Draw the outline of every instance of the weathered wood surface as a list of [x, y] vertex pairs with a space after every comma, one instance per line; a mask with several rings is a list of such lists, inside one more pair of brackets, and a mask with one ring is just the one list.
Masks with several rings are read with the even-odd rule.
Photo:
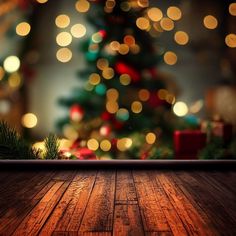
[[0, 235], [6, 236], [15, 235], [40, 235], [69, 236], [76, 235], [95, 236], [128, 235], [135, 236], [144, 235], [148, 236], [161, 235], [205, 235], [236, 235], [236, 172], [232, 171], [223, 172], [217, 171], [195, 171], [141, 170], [98, 170], [16, 171], [0, 171]]

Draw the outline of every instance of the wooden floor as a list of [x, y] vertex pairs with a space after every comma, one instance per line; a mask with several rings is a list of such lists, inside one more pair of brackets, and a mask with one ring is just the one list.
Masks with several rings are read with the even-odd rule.
[[24, 171], [0, 172], [0, 235], [17, 235], [21, 236], [40, 235], [85, 235], [98, 236], [116, 235], [120, 236], [127, 235], [137, 236], [142, 235], [154, 236], [159, 235], [231, 235], [236, 235], [236, 172], [230, 171], [226, 172], [208, 171], [174, 171], [162, 170], [158, 171], [150, 170], [97, 170], [73, 170], [61, 171]]

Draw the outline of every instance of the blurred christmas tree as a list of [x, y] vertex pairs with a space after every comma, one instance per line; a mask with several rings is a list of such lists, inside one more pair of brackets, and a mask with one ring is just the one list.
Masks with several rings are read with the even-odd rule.
[[58, 122], [59, 127], [63, 129], [64, 134], [76, 140], [75, 144], [79, 147], [85, 145], [99, 156], [109, 156], [113, 158], [152, 158], [156, 156], [160, 158], [172, 155], [171, 151], [163, 144], [166, 140], [172, 140], [171, 107], [176, 97], [167, 85], [167, 79], [155, 68], [163, 58], [158, 46], [156, 37], [158, 32], [153, 29], [153, 23], [158, 16], [157, 8], [148, 7], [148, 1], [116, 1], [112, 0], [101, 1], [91, 1], [91, 8], [87, 15], [90, 23], [97, 29], [84, 44], [82, 48], [87, 62], [87, 69], [78, 73], [78, 78], [84, 81], [84, 86], [73, 90], [70, 98], [63, 98], [58, 102], [69, 109], [68, 117]]

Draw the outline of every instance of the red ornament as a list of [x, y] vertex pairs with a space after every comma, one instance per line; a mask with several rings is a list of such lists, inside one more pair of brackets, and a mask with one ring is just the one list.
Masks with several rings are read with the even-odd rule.
[[111, 132], [111, 127], [109, 125], [105, 125], [101, 127], [99, 131], [100, 135], [104, 136], [108, 136]]
[[139, 72], [130, 66], [122, 62], [117, 62], [115, 65], [115, 69], [118, 74], [128, 74], [131, 78], [133, 82], [137, 82], [140, 81], [141, 77]]
[[87, 148], [80, 148], [77, 150], [72, 152], [72, 154], [78, 158], [78, 159], [83, 160], [95, 160], [97, 159], [95, 153], [89, 149]]
[[74, 106], [73, 104], [71, 108], [70, 109], [70, 116], [71, 120], [77, 122], [81, 121], [84, 115], [84, 110], [80, 105], [76, 104]]

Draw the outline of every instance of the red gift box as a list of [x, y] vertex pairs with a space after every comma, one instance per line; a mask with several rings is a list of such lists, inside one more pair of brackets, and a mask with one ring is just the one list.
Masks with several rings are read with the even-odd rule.
[[175, 131], [174, 134], [174, 142], [175, 158], [178, 159], [197, 159], [198, 154], [200, 150], [204, 148], [206, 144], [206, 137], [207, 139], [206, 133], [205, 133], [200, 130], [184, 130], [180, 131]]

